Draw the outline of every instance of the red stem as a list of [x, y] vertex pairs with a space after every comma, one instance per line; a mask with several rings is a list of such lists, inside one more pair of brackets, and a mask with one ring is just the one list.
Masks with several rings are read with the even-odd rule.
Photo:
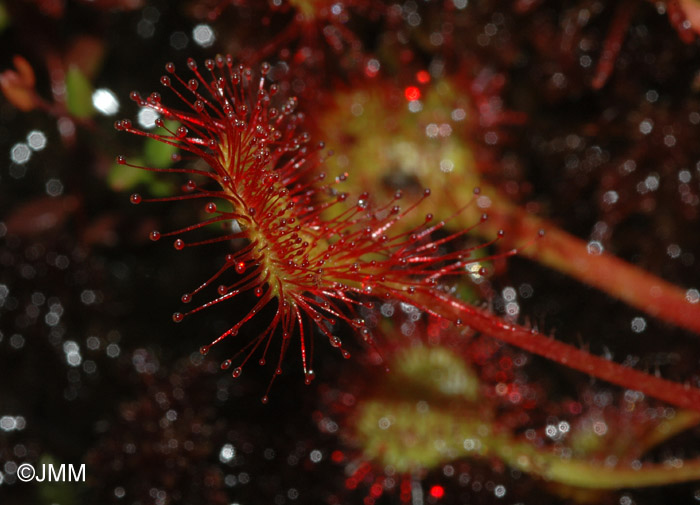
[[700, 412], [700, 389], [668, 380], [645, 373], [589, 353], [573, 346], [543, 335], [534, 330], [514, 324], [508, 324], [484, 310], [467, 304], [448, 295], [425, 288], [418, 288], [413, 295], [403, 297], [407, 302], [428, 308], [437, 315], [454, 322], [460, 320], [473, 329], [509, 344], [563, 365], [628, 389], [639, 391], [647, 395], [675, 406]]
[[[596, 255], [589, 254], [586, 242], [563, 231], [548, 222], [514, 207], [496, 196], [492, 198], [495, 202], [488, 211], [490, 219], [481, 227], [492, 232], [498, 229], [506, 229], [506, 238], [513, 237], [512, 245], [519, 248], [520, 254], [567, 274], [653, 316], [681, 327], [700, 335], [700, 304], [688, 301], [686, 291], [607, 252]], [[525, 246], [543, 228], [546, 232], [545, 237], [531, 246]]]

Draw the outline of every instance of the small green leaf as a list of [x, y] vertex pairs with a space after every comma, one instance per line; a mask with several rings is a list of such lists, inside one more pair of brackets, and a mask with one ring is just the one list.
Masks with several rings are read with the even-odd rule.
[[[173, 162], [172, 157], [173, 154], [177, 153], [178, 149], [177, 147], [151, 138], [145, 140], [143, 154], [148, 165], [155, 168], [166, 168], [172, 165]], [[170, 120], [165, 122], [165, 128], [171, 131], [175, 131], [179, 127], [179, 123], [175, 121]]]
[[92, 102], [92, 85], [78, 67], [71, 66], [66, 75], [66, 96], [67, 94], [66, 104], [68, 109], [71, 114], [79, 118], [87, 118], [92, 116], [95, 112]]
[[[128, 191], [140, 184], [148, 185], [154, 180], [154, 174], [148, 171], [121, 164], [115, 162], [111, 168], [107, 178], [107, 182], [112, 189], [116, 191]], [[129, 160], [133, 164], [140, 165], [142, 160], [134, 158]]]
[[[147, 190], [148, 196], [159, 198], [172, 195], [176, 188], [172, 182], [163, 180], [154, 172], [120, 164], [115, 162], [112, 166], [107, 177], [107, 182], [111, 189], [118, 192], [130, 191], [139, 186], [144, 186]], [[130, 158], [129, 162], [139, 166], [143, 165], [143, 159], [137, 158]]]
[[170, 196], [172, 195], [175, 189], [173, 184], [169, 182], [164, 181], [154, 178], [148, 185], [151, 196], [159, 198]]

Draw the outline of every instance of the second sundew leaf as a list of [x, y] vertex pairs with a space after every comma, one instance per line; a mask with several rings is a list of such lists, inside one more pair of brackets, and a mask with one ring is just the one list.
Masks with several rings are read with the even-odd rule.
[[393, 360], [393, 368], [399, 378], [421, 378], [419, 382], [421, 387], [415, 386], [419, 389], [468, 402], [476, 402], [480, 396], [480, 386], [478, 377], [466, 364], [462, 359], [446, 347], [423, 347], [417, 346], [406, 349]]
[[[667, 465], [644, 461], [638, 468], [630, 465], [630, 455], [637, 455], [639, 437], [618, 435], [618, 443], [606, 445], [607, 451], [618, 456], [620, 463], [613, 466], [601, 465], [599, 460], [589, 457], [601, 443], [588, 444], [588, 451], [576, 451], [578, 442], [564, 439], [559, 443], [574, 449], [574, 457], [562, 457], [562, 453], [544, 444], [537, 444], [517, 435], [499, 423], [498, 406], [492, 398], [478, 394], [484, 386], [477, 374], [468, 367], [464, 359], [445, 346], [427, 346], [419, 345], [400, 350], [388, 361], [391, 372], [373, 385], [374, 391], [356, 405], [353, 420], [355, 440], [362, 449], [364, 458], [382, 467], [390, 466], [400, 473], [425, 472], [455, 460], [487, 459], [499, 461], [513, 468], [557, 485], [556, 492], [579, 493], [581, 489], [601, 490], [662, 485], [697, 480], [700, 475], [700, 460], [686, 460], [682, 472]], [[656, 444], [667, 437], [696, 424], [698, 414], [683, 412], [677, 427], [666, 427], [670, 435], [657, 434]], [[654, 431], [659, 421], [650, 417], [641, 421], [638, 431]], [[582, 423], [578, 428], [595, 438], [602, 438], [594, 432], [593, 423]], [[625, 423], [610, 426], [625, 429]]]
[[79, 68], [75, 66], [71, 66], [66, 73], [66, 106], [71, 114], [79, 118], [87, 118], [92, 117], [95, 113], [92, 101], [93, 86], [88, 79]]
[[[331, 174], [348, 172], [348, 179], [337, 189], [357, 195], [372, 187], [372, 198], [380, 202], [398, 188], [418, 194], [425, 188], [435, 190], [450, 188], [444, 200], [430, 207], [438, 219], [447, 217], [470, 201], [473, 189], [480, 184], [475, 158], [470, 146], [457, 132], [463, 126], [461, 116], [451, 117], [454, 110], [465, 112], [471, 108], [466, 98], [458, 93], [456, 86], [446, 79], [432, 84], [424, 90], [421, 109], [415, 112], [409, 111], [407, 99], [392, 83], [377, 81], [359, 89], [340, 91], [335, 94], [325, 113], [315, 119], [317, 132], [338, 154], [328, 158], [326, 164]], [[473, 205], [460, 218], [460, 223], [474, 224], [480, 216]], [[423, 216], [420, 211], [402, 220], [402, 227], [411, 228], [421, 223]]]

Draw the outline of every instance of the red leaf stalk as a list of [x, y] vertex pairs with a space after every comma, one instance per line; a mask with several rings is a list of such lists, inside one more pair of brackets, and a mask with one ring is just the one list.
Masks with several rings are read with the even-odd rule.
[[517, 347], [595, 377], [629, 389], [640, 391], [649, 396], [679, 407], [700, 411], [700, 389], [660, 378], [598, 356], [552, 338], [548, 338], [535, 330], [503, 322], [484, 310], [467, 304], [437, 290], [427, 290], [421, 288], [410, 298], [410, 302], [421, 307], [433, 307], [430, 312], [443, 318], [461, 323], [465, 322], [473, 329]]

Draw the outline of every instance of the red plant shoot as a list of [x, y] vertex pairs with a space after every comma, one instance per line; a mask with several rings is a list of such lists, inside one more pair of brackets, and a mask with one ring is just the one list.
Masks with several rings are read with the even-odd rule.
[[[276, 369], [263, 401], [281, 368], [292, 334], [299, 333], [302, 366], [307, 383], [314, 379], [312, 331], [317, 330], [349, 357], [334, 329], [342, 321], [371, 345], [371, 333], [355, 310], [359, 307], [373, 308], [373, 299], [401, 300], [428, 312], [489, 335], [572, 368], [685, 408], [700, 409], [700, 390], [645, 374], [541, 335], [534, 330], [504, 322], [490, 312], [466, 304], [444, 291], [437, 282], [448, 276], [462, 274], [466, 265], [489, 258], [471, 259], [472, 249], [455, 248], [455, 241], [471, 230], [465, 229], [435, 239], [435, 232], [445, 227], [445, 221], [434, 223], [428, 214], [425, 224], [409, 231], [395, 232], [392, 227], [431, 193], [426, 189], [423, 197], [403, 210], [398, 204], [400, 192], [386, 205], [371, 209], [367, 192], [362, 194], [355, 205], [347, 205], [348, 196], [334, 189], [339, 180], [327, 182], [316, 170], [323, 144], [312, 144], [309, 135], [302, 130], [303, 114], [296, 111], [296, 98], [290, 98], [278, 108], [278, 85], [268, 83], [269, 64], [262, 64], [257, 78], [251, 69], [235, 64], [231, 56], [207, 60], [201, 72], [193, 59], [187, 61], [194, 78], [185, 81], [170, 62], [160, 82], [180, 99], [186, 111], [164, 105], [156, 92], [145, 99], [135, 92], [131, 96], [139, 105], [155, 109], [163, 118], [177, 121], [181, 125], [172, 132], [161, 118], [156, 123], [165, 133], [152, 133], [136, 129], [129, 120], [118, 121], [115, 128], [164, 142], [206, 162], [208, 169], [192, 168], [141, 169], [186, 174], [209, 183], [186, 183], [187, 194], [149, 201], [206, 199], [205, 210], [212, 216], [200, 223], [168, 233], [151, 232], [151, 240], [173, 235], [175, 249], [243, 238], [248, 244], [228, 256], [219, 270], [193, 291], [182, 296], [184, 304], [206, 288], [218, 282], [217, 297], [185, 313], [175, 312], [174, 322], [249, 291], [258, 299], [247, 315], [201, 350], [205, 355], [213, 344], [234, 336], [267, 305], [276, 304], [276, 310], [266, 330], [244, 343], [236, 354], [221, 364], [236, 377], [256, 352], [260, 353], [259, 363], [264, 364], [276, 330], [281, 327], [282, 342]], [[231, 234], [188, 243], [181, 236], [214, 223], [231, 223]], [[237, 273], [234, 283], [223, 283], [224, 273]], [[136, 204], [146, 200], [136, 193], [130, 200]], [[124, 157], [120, 155], [117, 162], [131, 166]]]

